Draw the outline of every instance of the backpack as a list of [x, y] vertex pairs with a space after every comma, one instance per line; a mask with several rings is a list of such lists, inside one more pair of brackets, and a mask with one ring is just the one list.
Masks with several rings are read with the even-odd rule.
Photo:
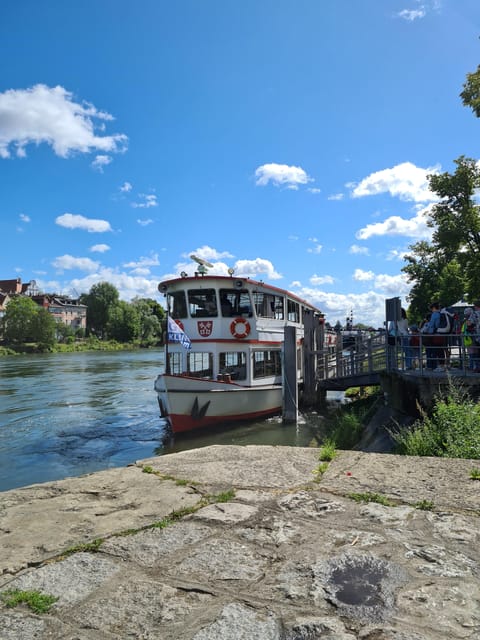
[[446, 309], [442, 309], [440, 312], [440, 322], [438, 328], [436, 329], [436, 333], [442, 333], [447, 334], [452, 332], [452, 327], [454, 315]]

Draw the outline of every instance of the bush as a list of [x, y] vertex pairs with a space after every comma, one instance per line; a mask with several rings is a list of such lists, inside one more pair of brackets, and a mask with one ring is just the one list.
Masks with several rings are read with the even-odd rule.
[[428, 456], [476, 459], [480, 459], [480, 405], [473, 401], [464, 391], [460, 385], [456, 386], [451, 380], [446, 396], [437, 396], [430, 416], [423, 412], [421, 418], [415, 422], [412, 426], [400, 428], [397, 432], [390, 432], [397, 445], [397, 452], [405, 455]]

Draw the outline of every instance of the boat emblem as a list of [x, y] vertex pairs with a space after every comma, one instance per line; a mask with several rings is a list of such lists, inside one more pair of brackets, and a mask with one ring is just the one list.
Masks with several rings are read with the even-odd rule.
[[205, 415], [209, 406], [210, 402], [210, 401], [206, 402], [203, 406], [199, 407], [198, 397], [196, 397], [191, 411], [191, 417], [195, 420], [201, 420]]
[[197, 321], [198, 332], [201, 337], [207, 337], [211, 335], [213, 327], [213, 321]]

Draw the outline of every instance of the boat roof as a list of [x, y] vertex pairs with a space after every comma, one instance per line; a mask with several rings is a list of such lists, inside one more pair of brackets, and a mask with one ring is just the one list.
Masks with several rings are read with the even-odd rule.
[[232, 283], [231, 286], [235, 287], [234, 282], [241, 281], [242, 287], [246, 286], [259, 288], [279, 294], [286, 295], [295, 301], [323, 315], [319, 308], [289, 291], [260, 281], [256, 281], [249, 278], [240, 276], [236, 277], [232, 276], [210, 275], [198, 275], [194, 276], [190, 276], [174, 278], [160, 282], [157, 289], [162, 293], [167, 294], [170, 285], [178, 285], [178, 284], [191, 286], [195, 283], [198, 285], [206, 283], [214, 284], [214, 280], [217, 285], [223, 283], [223, 284]]

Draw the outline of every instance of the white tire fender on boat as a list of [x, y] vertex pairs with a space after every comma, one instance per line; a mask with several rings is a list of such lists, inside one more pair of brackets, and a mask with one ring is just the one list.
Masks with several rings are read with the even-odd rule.
[[233, 320], [230, 325], [230, 329], [231, 333], [235, 338], [239, 339], [246, 338], [250, 333], [251, 328], [249, 322], [245, 319], [240, 317]]

